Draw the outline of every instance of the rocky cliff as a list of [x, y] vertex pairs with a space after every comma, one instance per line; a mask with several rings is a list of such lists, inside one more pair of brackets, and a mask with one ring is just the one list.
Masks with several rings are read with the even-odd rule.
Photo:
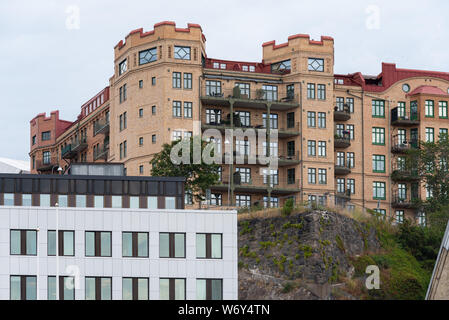
[[245, 300], [254, 299], [259, 300], [300, 299], [333, 299], [337, 298], [354, 299], [349, 294], [341, 293], [336, 297], [335, 293], [340, 285], [340, 278], [352, 278], [355, 271], [352, 263], [353, 259], [368, 252], [377, 252], [380, 248], [380, 244], [376, 237], [376, 232], [364, 224], [339, 214], [325, 211], [315, 211], [287, 217], [261, 218], [239, 221], [239, 299]]

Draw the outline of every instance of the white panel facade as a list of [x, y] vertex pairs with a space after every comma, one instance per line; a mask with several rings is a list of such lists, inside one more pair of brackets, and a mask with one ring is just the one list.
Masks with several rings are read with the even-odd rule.
[[[149, 300], [159, 300], [159, 278], [186, 278], [186, 300], [196, 299], [196, 279], [223, 279], [223, 300], [234, 300], [238, 298], [238, 279], [237, 214], [233, 211], [202, 211], [174, 210], [71, 208], [59, 208], [59, 230], [75, 230], [75, 257], [59, 257], [59, 276], [73, 276], [73, 270], [79, 270], [79, 275], [76, 279], [75, 300], [85, 300], [85, 277], [112, 277], [112, 299], [122, 300], [122, 277], [136, 277], [149, 278]], [[27, 275], [36, 276], [38, 267], [39, 300], [47, 300], [47, 277], [56, 275], [56, 257], [47, 256], [47, 230], [56, 230], [56, 208], [26, 207], [0, 207], [0, 300], [10, 300], [10, 275]], [[38, 256], [10, 256], [10, 229], [30, 230], [39, 228], [38, 237]], [[169, 259], [159, 258], [159, 232], [186, 233], [186, 259]], [[112, 231], [112, 257], [85, 257], [85, 231]], [[149, 232], [149, 258], [122, 258], [122, 232]], [[222, 259], [214, 260], [196, 259], [196, 233], [215, 233], [222, 234]]]

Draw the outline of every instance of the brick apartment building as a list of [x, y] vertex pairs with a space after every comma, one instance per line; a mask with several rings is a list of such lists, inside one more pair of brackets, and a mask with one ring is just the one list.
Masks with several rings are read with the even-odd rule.
[[[433, 141], [448, 130], [449, 73], [399, 69], [393, 64], [382, 63], [382, 72], [377, 76], [366, 76], [359, 72], [346, 75], [334, 75], [334, 39], [322, 36], [320, 41], [311, 40], [309, 36], [301, 34], [290, 36], [287, 43], [277, 44], [273, 41], [263, 43], [263, 62], [226, 61], [208, 57], [206, 53], [206, 39], [199, 25], [189, 24], [186, 29], [177, 28], [173, 21], [155, 24], [153, 31], [134, 30], [115, 46], [114, 74], [109, 81], [109, 86], [83, 105], [76, 122], [60, 120], [58, 110], [49, 115], [39, 114], [30, 123], [30, 154], [32, 173], [57, 173], [58, 165], [66, 169], [73, 162], [120, 162], [125, 164], [128, 175], [150, 175], [150, 159], [165, 143], [209, 129], [262, 128], [278, 131], [278, 142], [266, 141], [267, 154], [278, 155], [278, 170], [269, 171], [260, 165], [222, 165], [221, 183], [211, 189], [210, 205], [250, 206], [256, 203], [267, 206], [280, 206], [288, 197], [294, 197], [297, 202], [308, 201], [374, 209], [399, 221], [408, 217], [425, 224], [425, 217], [415, 205], [415, 199], [424, 199], [432, 195], [413, 173], [403, 168], [404, 151], [419, 146], [419, 141]], [[233, 153], [246, 155], [256, 146], [246, 139], [234, 141]], [[230, 171], [240, 173], [239, 183], [230, 178]], [[214, 139], [225, 151], [225, 140]]]

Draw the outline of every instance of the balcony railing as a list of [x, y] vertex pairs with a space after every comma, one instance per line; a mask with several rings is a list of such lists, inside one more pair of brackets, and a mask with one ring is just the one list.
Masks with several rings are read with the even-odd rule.
[[292, 108], [292, 105], [297, 105], [299, 100], [299, 96], [292, 91], [282, 90], [274, 91], [261, 89], [249, 90], [251, 89], [246, 90], [238, 88], [226, 88], [203, 86], [201, 92], [201, 98], [203, 102], [207, 102], [219, 104], [221, 102], [226, 102], [227, 105], [230, 99], [234, 99], [234, 103], [236, 106], [247, 107], [261, 107], [265, 108], [267, 103], [271, 103], [278, 107]]
[[342, 108], [338, 106], [335, 106], [334, 111], [334, 120], [337, 121], [347, 121], [351, 119], [350, 107], [346, 104], [344, 104]]
[[412, 126], [419, 125], [420, 121], [419, 113], [417, 110], [411, 111], [406, 111], [402, 109], [398, 108], [395, 108], [391, 110], [391, 123], [392, 125], [405, 126]]
[[[234, 176], [234, 184], [233, 184], [235, 192], [243, 192], [266, 193], [270, 190], [271, 192], [281, 194], [287, 194], [292, 193], [299, 192], [300, 188], [300, 182], [298, 179], [290, 180], [285, 176], [273, 175], [269, 176], [269, 175], [266, 176], [260, 175], [256, 173], [252, 173], [250, 177], [246, 177], [245, 175], [239, 175], [237, 172]], [[222, 189], [223, 191], [228, 189], [229, 176], [224, 175], [224, 180], [217, 185], [212, 188], [214, 189]]]
[[395, 153], [405, 153], [410, 150], [419, 148], [419, 143], [417, 139], [414, 139], [408, 140], [402, 136], [397, 135], [392, 137], [392, 152]]
[[96, 135], [100, 134], [104, 134], [108, 133], [110, 128], [109, 121], [105, 119], [104, 119], [95, 123], [94, 130], [94, 134]]
[[344, 131], [340, 133], [339, 132], [335, 133], [334, 140], [334, 144], [335, 148], [349, 148], [347, 147], [351, 146], [351, 139], [350, 134], [348, 131]]
[[[278, 151], [278, 153], [273, 155], [277, 158], [278, 166], [282, 167], [297, 164], [300, 162], [300, 152], [298, 151], [290, 153], [286, 152], [282, 152]], [[253, 164], [260, 164], [261, 159], [257, 154], [253, 155], [242, 153], [238, 151], [233, 152], [234, 157], [233, 158], [234, 164], [244, 164], [248, 165]], [[226, 152], [223, 152], [222, 148], [223, 155], [222, 160], [224, 164], [231, 163], [230, 154]]]
[[49, 157], [51, 158], [40, 159], [36, 160], [35, 165], [36, 170], [41, 172], [45, 172], [53, 170], [56, 166], [56, 169], [59, 165], [59, 162], [57, 158], [55, 157]]
[[338, 164], [338, 162], [335, 166], [335, 175], [347, 175], [351, 173], [351, 169], [352, 169], [349, 163], [344, 164], [346, 163]]
[[82, 138], [76, 140], [72, 143], [62, 148], [61, 152], [62, 158], [67, 159], [72, 159], [77, 157], [78, 153], [83, 151], [88, 147], [87, 143], [87, 139], [86, 137], [82, 137]]
[[102, 145], [97, 149], [94, 152], [94, 161], [101, 160], [99, 159], [107, 160], [109, 149], [109, 144], [106, 144]]
[[339, 190], [338, 186], [336, 189], [336, 197], [342, 199], [346, 200], [350, 200], [351, 198], [351, 189], [346, 189], [345, 191]]
[[418, 193], [416, 192], [410, 192], [406, 190], [403, 191], [397, 190], [393, 192], [392, 201], [392, 207], [394, 208], [409, 209], [418, 208], [421, 204], [421, 199]]
[[419, 173], [417, 168], [411, 168], [405, 164], [403, 165], [399, 165], [398, 163], [394, 163], [393, 167], [392, 168], [392, 173], [391, 177], [393, 181], [419, 181], [420, 179]]

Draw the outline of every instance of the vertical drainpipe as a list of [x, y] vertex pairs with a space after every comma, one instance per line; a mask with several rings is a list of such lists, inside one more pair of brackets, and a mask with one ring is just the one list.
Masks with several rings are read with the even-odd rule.
[[[266, 121], [267, 133], [266, 131], [267, 137], [266, 149], [267, 157], [270, 158], [271, 156], [271, 152], [270, 148], [271, 138], [270, 136], [271, 132], [271, 125], [270, 121], [271, 109], [272, 102], [268, 102], [266, 105], [267, 111]], [[272, 184], [271, 173], [269, 167], [267, 170], [267, 178], [268, 186], [267, 190], [268, 196], [268, 208], [271, 208], [271, 200]]]
[[299, 101], [300, 121], [300, 148], [301, 152], [300, 165], [300, 202], [302, 203], [304, 202], [303, 191], [303, 161], [303, 129], [302, 131], [303, 124], [303, 120], [302, 99], [302, 84], [303, 83], [299, 82]]
[[[388, 152], [389, 174], [391, 174], [392, 170], [392, 162], [391, 141], [391, 117], [390, 119], [391, 113], [391, 100], [388, 100], [388, 111], [386, 116], [388, 123], [388, 142], [387, 144]], [[391, 176], [388, 177], [388, 182], [390, 186], [389, 191], [390, 189], [388, 200], [389, 202], [389, 206], [388, 210], [391, 218], [391, 205], [392, 201], [393, 185], [391, 178]]]
[[229, 180], [230, 186], [230, 204], [228, 205], [233, 206], [234, 204], [234, 178], [233, 180], [234, 174], [233, 176], [234, 170], [234, 120], [233, 122], [234, 113], [233, 109], [234, 101], [233, 99], [230, 99], [230, 125], [232, 134], [231, 137], [231, 158], [230, 156], [231, 162], [229, 167], [230, 173], [230, 182]]
[[364, 117], [364, 104], [365, 98], [364, 100], [365, 94], [363, 87], [362, 90], [361, 104], [362, 120], [362, 207], [365, 208], [365, 189], [366, 191], [365, 184], [365, 138]]

